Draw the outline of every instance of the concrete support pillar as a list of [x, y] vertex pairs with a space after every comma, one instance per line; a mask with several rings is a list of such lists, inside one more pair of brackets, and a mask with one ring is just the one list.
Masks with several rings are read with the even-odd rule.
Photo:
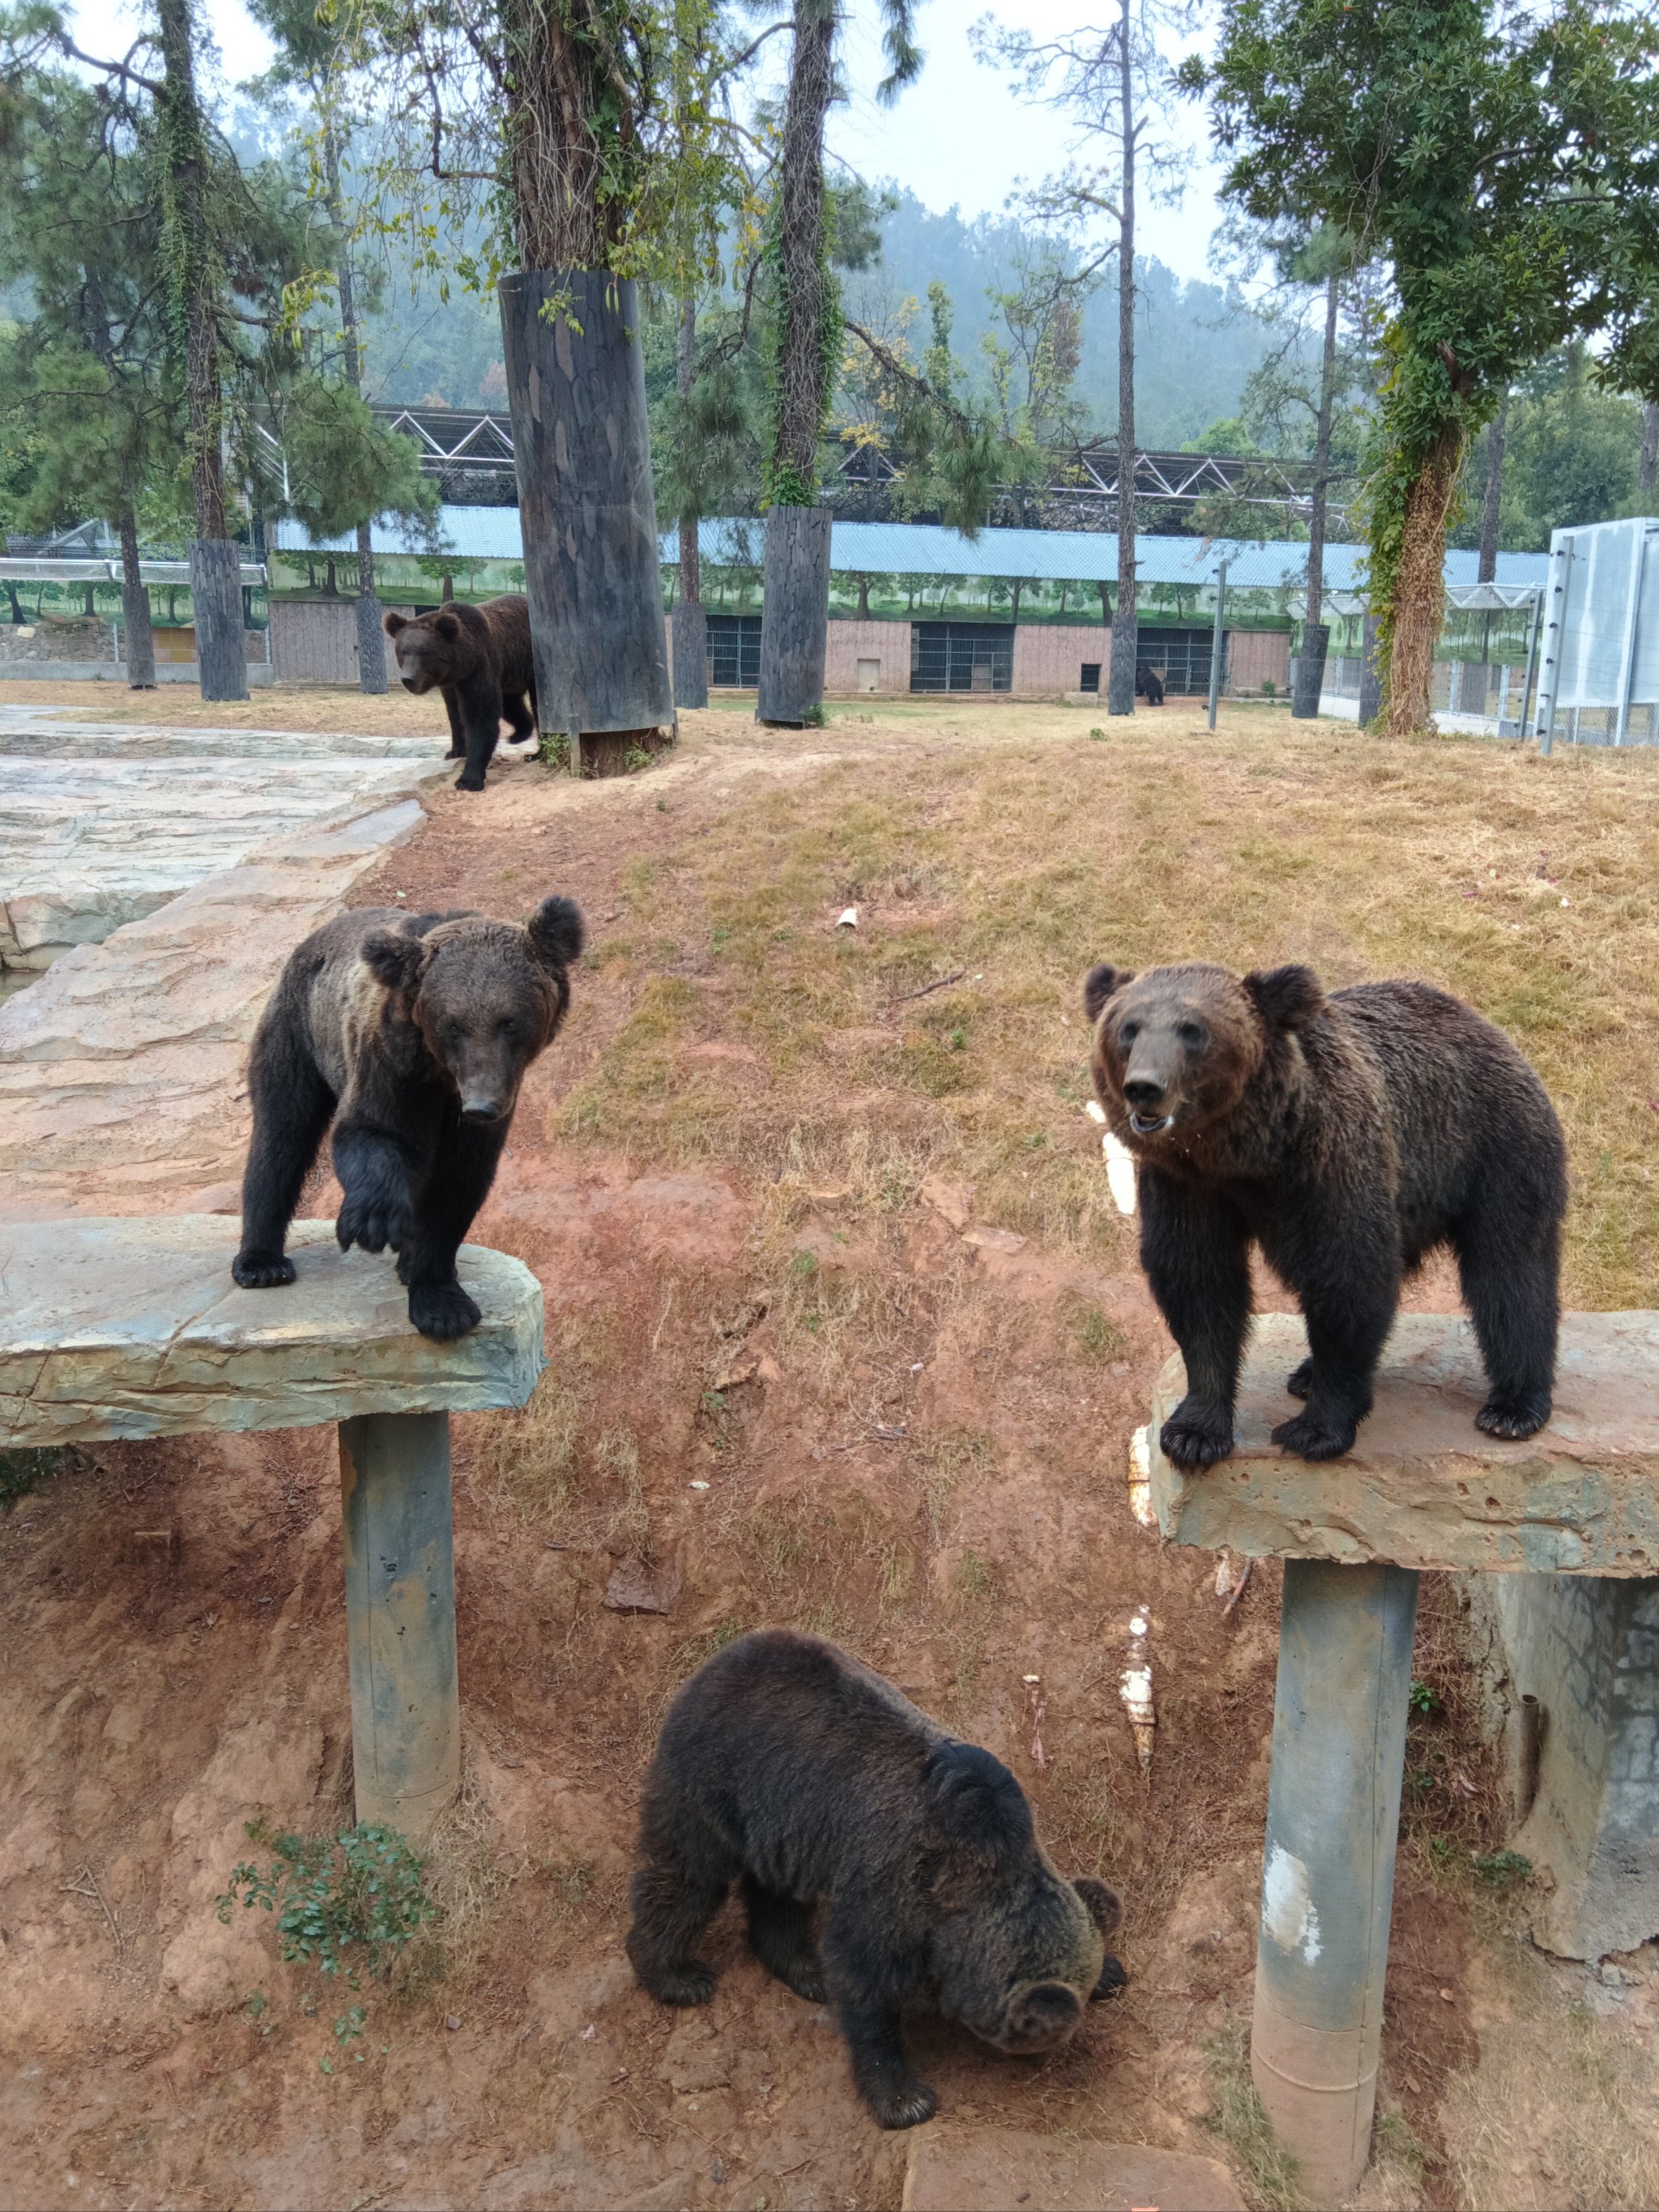
[[356, 1820], [420, 1836], [453, 1797], [459, 1780], [459, 1742], [448, 1414], [439, 1413], [358, 1415], [339, 1425]]
[[1315, 2203], [1334, 2203], [1351, 2192], [1369, 2158], [1390, 1922], [1418, 1583], [1416, 1572], [1390, 1565], [1342, 1565], [1291, 1559], [1285, 1572], [1252, 2037], [1252, 2076], [1276, 2133], [1301, 2165], [1303, 2191]]

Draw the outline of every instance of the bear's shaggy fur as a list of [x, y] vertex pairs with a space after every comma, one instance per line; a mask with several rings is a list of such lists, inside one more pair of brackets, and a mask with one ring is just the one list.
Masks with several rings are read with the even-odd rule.
[[1557, 1330], [1559, 1233], [1566, 1200], [1565, 1149], [1559, 1121], [1539, 1078], [1503, 1033], [1460, 1001], [1424, 983], [1395, 980], [1326, 993], [1310, 969], [1293, 965], [1239, 977], [1222, 966], [1188, 963], [1133, 973], [1103, 963], [1085, 981], [1096, 1090], [1112, 1127], [1139, 1159], [1142, 1264], [1187, 1365], [1188, 1394], [1161, 1431], [1162, 1449], [1178, 1466], [1204, 1469], [1231, 1450], [1236, 1382], [1251, 1304], [1248, 1254], [1252, 1239], [1303, 1306], [1311, 1351], [1287, 1385], [1305, 1407], [1272, 1432], [1284, 1449], [1317, 1461], [1347, 1452], [1371, 1403], [1374, 1371], [1396, 1311], [1401, 1279], [1434, 1246], [1452, 1247], [1491, 1392], [1475, 1420], [1490, 1435], [1524, 1439], [1544, 1425], [1551, 1410]]
[[582, 921], [572, 901], [547, 898], [523, 927], [464, 912], [408, 915], [394, 908], [343, 913], [305, 939], [291, 956], [256, 1030], [248, 1073], [254, 1126], [243, 1185], [243, 1236], [232, 1274], [243, 1288], [274, 1287], [295, 1279], [284, 1241], [305, 1179], [332, 1119], [332, 1161], [344, 1195], [336, 1225], [340, 1247], [396, 1250], [412, 1325], [437, 1341], [461, 1337], [478, 1324], [480, 1311], [456, 1279], [455, 1255], [489, 1188], [511, 1125], [523, 1072], [556, 1036], [568, 1006], [568, 969], [582, 949]]
[[510, 723], [514, 741], [526, 739], [535, 732], [537, 702], [527, 599], [507, 594], [477, 605], [450, 601], [427, 616], [412, 618], [390, 610], [383, 617], [405, 689], [420, 696], [435, 688], [442, 692], [453, 740], [447, 757], [465, 761], [455, 787], [470, 791], [482, 791], [503, 717]]
[[1164, 702], [1164, 686], [1163, 679], [1156, 670], [1144, 665], [1136, 668], [1135, 693], [1146, 698], [1150, 707], [1160, 707]]
[[[1029, 1806], [1015, 1778], [990, 1753], [954, 1739], [884, 1680], [825, 1640], [793, 1632], [767, 1629], [744, 1637], [710, 1659], [680, 1691], [666, 1717], [645, 1786], [628, 1950], [642, 1985], [664, 2002], [683, 2006], [708, 2002], [716, 1977], [692, 1952], [736, 1879], [742, 1884], [750, 1947], [767, 1970], [809, 2002], [835, 2005], [859, 2090], [881, 2126], [907, 2128], [931, 2117], [938, 2100], [906, 2063], [901, 2011], [919, 2001], [963, 2023], [1000, 2051], [1046, 2052], [1070, 2038], [1088, 2000], [1121, 1987], [1126, 1978], [1103, 1943], [1120, 1918], [1117, 1898], [1097, 1881], [1065, 1881], [1036, 1839]], [[815, 1936], [813, 1906], [826, 1902], [821, 1939]]]

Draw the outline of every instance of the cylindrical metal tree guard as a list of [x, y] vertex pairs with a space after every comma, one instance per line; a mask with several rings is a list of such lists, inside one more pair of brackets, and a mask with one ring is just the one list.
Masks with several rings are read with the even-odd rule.
[[635, 284], [602, 271], [528, 271], [503, 278], [499, 289], [541, 731], [570, 738], [574, 763], [580, 736], [653, 731], [673, 721], [638, 307]]
[[248, 695], [240, 575], [240, 548], [231, 541], [192, 539], [188, 546], [190, 580], [201, 697], [210, 702], [247, 699]]
[[767, 514], [763, 568], [763, 628], [757, 718], [760, 722], [799, 726], [822, 702], [824, 680], [831, 544], [831, 516], [829, 508], [775, 506]]
[[356, 625], [361, 690], [367, 695], [385, 694], [389, 688], [386, 661], [386, 643], [383, 623], [383, 606], [376, 593], [360, 593], [356, 602]]
[[1322, 623], [1304, 624], [1292, 696], [1291, 713], [1294, 719], [1313, 719], [1318, 715], [1329, 640], [1329, 626]]
[[1368, 612], [1362, 620], [1362, 659], [1358, 718], [1361, 726], [1370, 724], [1381, 712], [1382, 694], [1382, 678], [1378, 659], [1379, 635], [1376, 619]]
[[452, 1798], [459, 1781], [459, 1748], [448, 1414], [439, 1413], [362, 1415], [339, 1423], [356, 1808], [358, 1820], [419, 1835]]
[[1291, 1559], [1285, 1570], [1251, 2049], [1253, 2080], [1278, 2136], [1301, 2164], [1303, 2191], [1316, 2203], [1333, 2203], [1349, 2193], [1366, 2165], [1374, 2112], [1419, 1577], [1413, 1571], [1387, 1565], [1346, 1565]]
[[707, 654], [707, 619], [705, 608], [699, 601], [677, 600], [670, 616], [672, 642], [672, 688], [675, 707], [696, 709], [708, 707]]

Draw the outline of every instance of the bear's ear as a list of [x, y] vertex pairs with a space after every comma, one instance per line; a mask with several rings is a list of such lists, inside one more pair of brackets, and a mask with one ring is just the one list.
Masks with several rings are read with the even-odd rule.
[[531, 917], [526, 928], [532, 952], [542, 964], [554, 969], [568, 969], [580, 957], [585, 939], [584, 924], [579, 908], [570, 898], [556, 895], [545, 899]]
[[388, 610], [383, 615], [383, 627], [386, 635], [394, 638], [409, 626], [409, 618], [395, 610]]
[[1091, 969], [1085, 979], [1084, 988], [1084, 1004], [1090, 1023], [1096, 1021], [1107, 1002], [1117, 991], [1133, 981], [1134, 972], [1103, 962]]
[[364, 939], [361, 955], [373, 974], [384, 986], [409, 998], [417, 989], [428, 953], [425, 941], [395, 929], [381, 929]]
[[1073, 1885], [1085, 1905], [1092, 1922], [1103, 1938], [1111, 1936], [1116, 1929], [1121, 1919], [1121, 1905], [1118, 1896], [1103, 1883], [1095, 1878], [1083, 1877], [1074, 1881]]
[[1291, 964], [1268, 970], [1255, 970], [1243, 977], [1243, 986], [1267, 1028], [1294, 1031], [1310, 1025], [1325, 1008], [1323, 988], [1315, 973], [1304, 965]]
[[988, 1873], [1015, 1862], [1030, 1851], [1035, 1838], [1030, 1807], [1014, 1776], [987, 1750], [951, 1741], [939, 1747], [927, 1760], [925, 1778], [934, 1818], [932, 1825], [945, 1842], [949, 1860], [959, 1869], [964, 1863]]
[[461, 626], [455, 616], [440, 611], [430, 619], [430, 627], [436, 635], [452, 642], [458, 640], [461, 635]]

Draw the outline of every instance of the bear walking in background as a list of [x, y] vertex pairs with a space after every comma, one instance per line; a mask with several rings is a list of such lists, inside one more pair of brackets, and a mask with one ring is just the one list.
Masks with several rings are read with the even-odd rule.
[[547, 898], [523, 928], [465, 912], [410, 916], [392, 908], [343, 913], [305, 939], [290, 957], [256, 1030], [248, 1073], [254, 1126], [243, 1184], [242, 1242], [231, 1271], [238, 1285], [254, 1290], [291, 1283], [296, 1272], [283, 1247], [303, 1183], [332, 1120], [332, 1160], [344, 1196], [336, 1225], [340, 1247], [396, 1250], [412, 1325], [441, 1342], [465, 1335], [482, 1316], [456, 1277], [456, 1253], [492, 1183], [526, 1067], [555, 1037], [568, 1006], [568, 970], [582, 949], [582, 919], [569, 899]]
[[1425, 984], [1395, 980], [1326, 993], [1310, 969], [1292, 965], [1239, 977], [1222, 966], [1191, 963], [1133, 972], [1101, 964], [1085, 981], [1095, 1087], [1112, 1127], [1139, 1160], [1142, 1264], [1186, 1364], [1188, 1394], [1161, 1430], [1162, 1450], [1178, 1467], [1205, 1469], [1232, 1449], [1235, 1392], [1251, 1303], [1248, 1253], [1253, 1239], [1302, 1305], [1311, 1352], [1287, 1382], [1305, 1408], [1272, 1431], [1282, 1447], [1316, 1462], [1347, 1452], [1371, 1404], [1374, 1371], [1397, 1309], [1402, 1276], [1440, 1243], [1453, 1248], [1490, 1386], [1476, 1425], [1497, 1437], [1529, 1437], [1550, 1416], [1557, 1335], [1559, 1238], [1566, 1198], [1565, 1147], [1557, 1116], [1537, 1075], [1502, 1032], [1459, 1000]]
[[476, 605], [448, 600], [433, 613], [415, 619], [390, 610], [383, 616], [404, 688], [417, 696], [441, 690], [449, 720], [452, 741], [447, 757], [465, 761], [455, 787], [472, 792], [484, 789], [486, 769], [497, 744], [501, 720], [509, 721], [514, 742], [528, 738], [535, 732], [537, 702], [527, 600], [523, 596], [507, 595]]
[[[1118, 1899], [1098, 1881], [1065, 1881], [1036, 1841], [1027, 1801], [1012, 1775], [989, 1753], [954, 1739], [876, 1674], [823, 1639], [780, 1629], [745, 1635], [709, 1660], [680, 1690], [666, 1717], [644, 1790], [628, 1951], [643, 1987], [665, 2003], [696, 2006], [710, 2000], [716, 1976], [692, 1954], [736, 1879], [744, 1891], [750, 1947], [767, 1970], [808, 2002], [834, 2004], [860, 2091], [880, 2125], [902, 2129], [929, 2118], [938, 2100], [907, 2063], [901, 2033], [901, 2010], [920, 1998], [1004, 2051], [1038, 2054], [1065, 2043], [1081, 2021], [1085, 2002], [1122, 1986], [1125, 1977], [1103, 1942], [1119, 1921]], [[812, 1908], [828, 1904], [819, 1939]]]
[[1159, 707], [1164, 702], [1164, 684], [1158, 672], [1148, 665], [1143, 665], [1136, 669], [1135, 692], [1146, 699], [1149, 707]]

